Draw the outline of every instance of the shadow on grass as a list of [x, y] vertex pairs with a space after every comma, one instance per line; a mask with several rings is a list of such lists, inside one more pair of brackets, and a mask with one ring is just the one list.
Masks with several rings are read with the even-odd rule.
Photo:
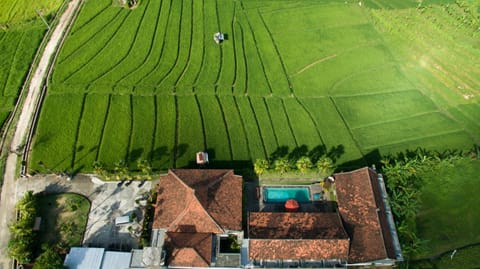
[[37, 254], [41, 251], [41, 245], [46, 244], [65, 250], [73, 246], [80, 246], [82, 241], [90, 208], [90, 203], [88, 199], [78, 194], [69, 193], [57, 194], [48, 194], [45, 193], [38, 195], [38, 215], [42, 218], [40, 228], [39, 237], [36, 243], [35, 249]]

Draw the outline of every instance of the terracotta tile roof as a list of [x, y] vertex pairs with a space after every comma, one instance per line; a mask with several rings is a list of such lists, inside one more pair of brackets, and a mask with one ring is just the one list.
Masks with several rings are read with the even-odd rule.
[[250, 240], [249, 251], [249, 256], [251, 260], [284, 260], [311, 259], [315, 260], [334, 259], [340, 259], [347, 260], [349, 247], [349, 241], [348, 236], [343, 227], [340, 217], [337, 213], [322, 213], [318, 212], [314, 213], [294, 212], [251, 212], [249, 215], [249, 234]]
[[211, 265], [212, 246], [212, 239], [213, 235], [209, 233], [169, 232], [168, 231], [165, 245], [169, 255], [168, 262], [168, 266], [208, 267]]
[[191, 169], [178, 169], [169, 171], [167, 175], [161, 176], [158, 190], [157, 201], [155, 212], [155, 219], [153, 225], [154, 229], [164, 228], [170, 231], [178, 231], [219, 233], [223, 232], [222, 229], [241, 230], [242, 214], [242, 178], [233, 174], [233, 170]]
[[348, 236], [344, 228], [338, 213], [326, 213], [318, 212], [314, 213], [296, 212], [251, 212], [249, 215], [249, 237], [257, 239], [348, 239]]
[[[387, 248], [393, 250], [391, 243], [391, 237], [386, 226], [381, 227], [387, 223], [380, 220], [385, 217], [384, 206], [380, 196], [374, 197], [379, 193], [377, 178], [377, 174], [368, 168], [363, 168], [351, 172], [335, 174], [335, 180], [338, 204], [340, 213], [344, 221], [345, 228], [351, 239], [349, 258], [349, 263], [366, 262], [383, 259], [394, 256]], [[387, 229], [387, 234], [382, 232]]]
[[300, 259], [311, 260], [319, 260], [334, 259], [347, 260], [349, 248], [349, 239], [301, 239], [295, 240], [275, 239], [271, 240], [263, 239], [249, 239], [249, 260], [296, 260]]
[[169, 170], [167, 175], [161, 176], [157, 196], [153, 229], [167, 229], [167, 234], [165, 244], [169, 258], [167, 263], [171, 266], [202, 267], [209, 267], [212, 259], [212, 235], [218, 233], [223, 233], [226, 229], [241, 230], [242, 216], [242, 177], [234, 175], [232, 170], [216, 170], [180, 169], [178, 170]]

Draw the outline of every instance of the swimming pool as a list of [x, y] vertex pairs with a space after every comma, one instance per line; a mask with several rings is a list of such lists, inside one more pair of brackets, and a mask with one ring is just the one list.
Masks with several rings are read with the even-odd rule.
[[290, 199], [294, 199], [300, 202], [310, 202], [310, 192], [309, 188], [305, 187], [264, 187], [264, 201], [268, 203], [269, 202], [273, 203], [280, 202], [284, 202]]

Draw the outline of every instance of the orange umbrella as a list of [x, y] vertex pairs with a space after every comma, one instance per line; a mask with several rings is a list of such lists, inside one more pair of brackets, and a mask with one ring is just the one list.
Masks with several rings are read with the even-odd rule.
[[285, 202], [285, 206], [286, 210], [290, 212], [294, 212], [298, 210], [300, 206], [298, 202], [297, 201], [293, 199], [290, 199]]

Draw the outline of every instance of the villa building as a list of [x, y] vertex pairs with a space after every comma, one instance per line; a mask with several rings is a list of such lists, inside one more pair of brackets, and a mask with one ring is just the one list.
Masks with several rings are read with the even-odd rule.
[[[366, 167], [354, 171], [336, 174], [328, 179], [305, 186], [258, 186], [252, 189], [251, 182], [245, 184], [241, 176], [234, 175], [233, 170], [207, 169], [172, 169], [160, 177], [157, 192], [151, 246], [140, 250], [132, 250], [129, 260], [124, 259], [129, 268], [208, 268], [212, 267], [233, 268], [303, 268], [353, 267], [372, 268], [377, 266], [388, 267], [403, 259], [382, 176], [372, 169]], [[298, 200], [298, 207], [289, 208], [277, 193], [291, 195]], [[69, 265], [85, 263], [85, 259], [73, 259], [79, 255], [70, 254]], [[96, 253], [101, 250], [76, 249], [80, 253]], [[78, 269], [88, 267], [72, 266]]]

